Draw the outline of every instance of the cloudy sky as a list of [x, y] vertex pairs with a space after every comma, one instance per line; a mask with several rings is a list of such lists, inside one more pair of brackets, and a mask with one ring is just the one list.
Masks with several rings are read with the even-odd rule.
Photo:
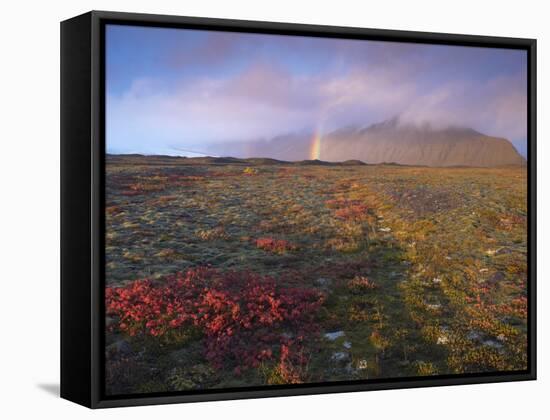
[[267, 139], [293, 132], [311, 132], [322, 126], [325, 132], [348, 125], [365, 126], [398, 116], [403, 122], [422, 123], [428, 122], [435, 126], [467, 126], [489, 135], [508, 138], [525, 157], [527, 130], [527, 88], [526, 55], [525, 51], [352, 40], [108, 25], [106, 30], [107, 152], [112, 153], [177, 154], [192, 156], [214, 143]]

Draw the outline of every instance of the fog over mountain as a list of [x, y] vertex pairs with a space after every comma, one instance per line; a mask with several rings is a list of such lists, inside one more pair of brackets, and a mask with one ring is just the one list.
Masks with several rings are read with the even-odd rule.
[[428, 124], [403, 123], [397, 117], [389, 120], [366, 127], [344, 127], [325, 134], [317, 133], [298, 133], [278, 136], [268, 141], [222, 143], [208, 146], [206, 153], [219, 156], [230, 156], [246, 158], [253, 157], [266, 157], [289, 161], [295, 161], [307, 159], [317, 159], [334, 162], [355, 159], [374, 164], [388, 162], [410, 165], [441, 166], [465, 166], [488, 167], [507, 165], [520, 165], [525, 163], [525, 158], [520, 155], [509, 140], [486, 135], [469, 128], [455, 127], [435, 128]]

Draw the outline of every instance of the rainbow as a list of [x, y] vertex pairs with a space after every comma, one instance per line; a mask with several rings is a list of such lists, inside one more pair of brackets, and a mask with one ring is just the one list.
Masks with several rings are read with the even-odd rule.
[[315, 131], [311, 141], [310, 150], [310, 159], [313, 160], [319, 160], [320, 158], [321, 144], [322, 136], [319, 129]]

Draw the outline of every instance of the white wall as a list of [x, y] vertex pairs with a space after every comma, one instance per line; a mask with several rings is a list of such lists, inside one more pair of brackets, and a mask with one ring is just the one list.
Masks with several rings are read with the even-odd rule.
[[[292, 418], [301, 419], [403, 418], [442, 419], [491, 418], [495, 419], [542, 418], [550, 393], [548, 346], [549, 290], [546, 281], [550, 273], [545, 238], [550, 236], [550, 226], [545, 216], [550, 210], [550, 200], [543, 185], [550, 180], [550, 169], [544, 165], [549, 159], [548, 91], [550, 27], [544, 1], [482, 1], [478, 0], [442, 1], [407, 0], [395, 1], [248, 0], [161, 0], [50, 2], [20, 1], [3, 2], [1, 30], [0, 98], [2, 102], [0, 170], [2, 191], [0, 236], [3, 248], [0, 272], [1, 293], [0, 298], [0, 361], [0, 417], [11, 419], [44, 416], [60, 418], [166, 418], [269, 419]], [[59, 312], [59, 21], [91, 9], [157, 13], [396, 29], [526, 37], [538, 38], [539, 196], [539, 380], [535, 382], [498, 384], [316, 396], [90, 411], [53, 396], [58, 383]]]

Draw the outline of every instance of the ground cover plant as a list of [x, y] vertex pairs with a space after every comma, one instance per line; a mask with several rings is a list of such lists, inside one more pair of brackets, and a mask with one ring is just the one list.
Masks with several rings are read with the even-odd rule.
[[106, 362], [105, 371], [107, 395], [349, 380], [522, 370], [527, 368], [527, 178], [526, 167], [474, 168], [437, 168], [391, 165], [296, 163], [213, 158], [182, 158], [109, 155], [106, 164], [106, 235], [105, 240]]

